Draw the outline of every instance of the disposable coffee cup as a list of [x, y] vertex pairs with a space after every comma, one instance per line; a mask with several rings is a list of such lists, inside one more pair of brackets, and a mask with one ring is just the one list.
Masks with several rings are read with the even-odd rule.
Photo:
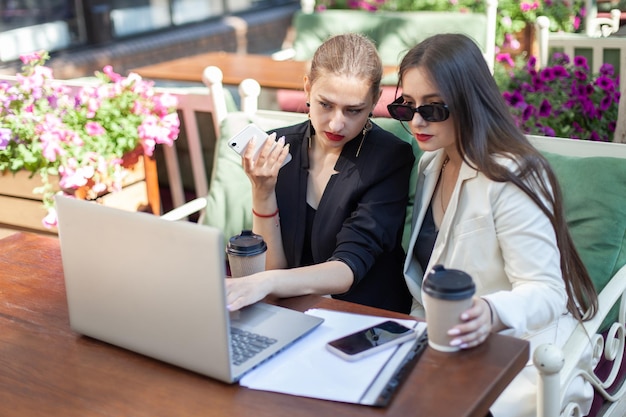
[[455, 336], [450, 336], [446, 333], [456, 325], [462, 323], [460, 316], [465, 311], [472, 306], [472, 297], [475, 292], [475, 285], [470, 275], [462, 271], [453, 269], [446, 269], [441, 265], [436, 265], [426, 277], [422, 285], [422, 297], [424, 305], [427, 325], [428, 343], [434, 349], [445, 352], [454, 352], [459, 350], [459, 346], [451, 346], [450, 342]]
[[250, 230], [243, 230], [241, 234], [233, 236], [229, 240], [226, 250], [229, 262], [231, 277], [242, 277], [266, 270], [265, 265], [267, 246], [262, 236], [255, 234]]

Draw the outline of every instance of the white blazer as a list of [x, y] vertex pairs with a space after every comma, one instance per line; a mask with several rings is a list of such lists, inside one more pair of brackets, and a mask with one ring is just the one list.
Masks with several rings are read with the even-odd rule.
[[[463, 270], [474, 279], [478, 295], [488, 300], [507, 329], [501, 333], [530, 340], [532, 353], [541, 343], [552, 343], [562, 346], [576, 324], [576, 320], [567, 312], [565, 285], [561, 275], [560, 256], [553, 227], [541, 209], [517, 186], [508, 182], [495, 182], [463, 162], [447, 209], [443, 217], [431, 257], [424, 271], [430, 271], [434, 265], [441, 264], [447, 268]], [[416, 240], [437, 184], [444, 158], [443, 150], [425, 153], [419, 160], [417, 187], [412, 223], [412, 232], [404, 268], [405, 279], [414, 299], [411, 315], [425, 317], [420, 288], [425, 273], [413, 255]], [[533, 415], [536, 390], [534, 369], [529, 358], [528, 366], [516, 379], [498, 400], [492, 409], [493, 415]], [[591, 386], [582, 384], [574, 388], [574, 395], [583, 403], [591, 403]], [[501, 162], [513, 169], [514, 163], [503, 158]], [[527, 411], [520, 408], [524, 401], [528, 401], [530, 407]]]

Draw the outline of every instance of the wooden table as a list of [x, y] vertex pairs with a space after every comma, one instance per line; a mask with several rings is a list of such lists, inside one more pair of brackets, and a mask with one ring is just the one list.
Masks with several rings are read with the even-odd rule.
[[[69, 323], [58, 238], [25, 233], [19, 233], [0, 240], [0, 413], [3, 417], [22, 416], [62, 416], [66, 417], [113, 416], [153, 417], [226, 416], [286, 417], [323, 416], [341, 417], [356, 416], [469, 416], [484, 417], [490, 405], [527, 362], [530, 347], [526, 341], [494, 334], [480, 347], [454, 354], [446, 354], [427, 348], [388, 408], [378, 408], [333, 402], [253, 390], [226, 384], [72, 332]], [[360, 313], [406, 318], [402, 315], [321, 297], [309, 296], [282, 300], [279, 304], [299, 310], [317, 307]]]
[[[133, 69], [133, 71], [145, 78], [164, 80], [198, 82], [202, 82], [202, 76], [204, 69], [208, 66], [218, 66], [224, 74], [223, 84], [238, 85], [246, 78], [254, 78], [263, 88], [303, 90], [303, 79], [308, 67], [308, 62], [291, 60], [277, 61], [266, 55], [229, 53], [225, 52], [210, 52], [203, 54], [186, 57]], [[384, 66], [384, 75], [390, 74], [396, 71], [395, 66]]]

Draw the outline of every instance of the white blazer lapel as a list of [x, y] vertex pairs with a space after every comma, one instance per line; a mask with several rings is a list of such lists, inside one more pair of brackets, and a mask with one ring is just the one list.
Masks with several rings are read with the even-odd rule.
[[459, 201], [462, 189], [466, 181], [477, 176], [478, 172], [464, 162], [463, 162], [460, 169], [458, 177], [449, 202], [448, 207], [443, 217], [432, 254], [430, 258], [428, 267], [424, 273], [426, 273], [435, 265], [440, 262], [444, 249], [447, 248], [449, 239], [451, 239], [452, 224], [458, 210], [462, 210], [464, 208], [459, 208]]

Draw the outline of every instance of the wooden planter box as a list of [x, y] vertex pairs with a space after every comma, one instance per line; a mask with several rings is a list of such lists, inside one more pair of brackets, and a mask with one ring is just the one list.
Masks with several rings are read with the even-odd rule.
[[[33, 194], [33, 189], [41, 185], [38, 173], [30, 179], [30, 172], [22, 171], [15, 174], [8, 172], [0, 173], [0, 227], [4, 228], [54, 234], [58, 232], [56, 228], [47, 228], [41, 223], [47, 212], [43, 206], [41, 194]], [[130, 169], [124, 181], [122, 190], [118, 192], [108, 193], [101, 196], [96, 201], [101, 204], [126, 210], [151, 212], [155, 214], [160, 214], [160, 203], [156, 170], [156, 164], [153, 159], [142, 157], [134, 167]]]

